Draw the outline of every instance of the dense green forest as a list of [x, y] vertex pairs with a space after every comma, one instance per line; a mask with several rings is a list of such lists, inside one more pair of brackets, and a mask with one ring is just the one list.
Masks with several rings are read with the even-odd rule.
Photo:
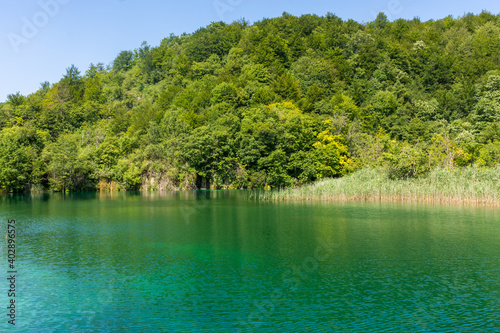
[[93, 64], [83, 73], [73, 65], [57, 84], [43, 83], [38, 91], [27, 96], [12, 93], [0, 107], [0, 189], [4, 192], [38, 191], [129, 190], [213, 188], [276, 188], [294, 186], [325, 177], [339, 177], [364, 167], [383, 166], [393, 179], [420, 178], [434, 168], [453, 168], [467, 166], [492, 167], [500, 161], [500, 15], [483, 14], [423, 22], [418, 19], [389, 21], [383, 13], [372, 22], [363, 25], [352, 20], [345, 21], [332, 14], [295, 16], [285, 13], [281, 17], [255, 22], [214, 23], [191, 34], [171, 35], [155, 47], [143, 43], [136, 51], [122, 51], [110, 65]]

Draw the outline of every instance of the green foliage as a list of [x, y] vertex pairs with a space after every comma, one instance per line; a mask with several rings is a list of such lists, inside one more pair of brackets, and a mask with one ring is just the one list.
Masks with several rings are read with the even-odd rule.
[[43, 176], [43, 167], [40, 163], [39, 156], [41, 148], [48, 138], [47, 134], [41, 131], [37, 131], [34, 127], [28, 125], [23, 127], [15, 126], [3, 129], [0, 133], [0, 190], [12, 192], [17, 192], [29, 190], [33, 185], [41, 185]]
[[43, 83], [38, 91], [30, 95], [10, 94], [0, 106], [0, 190], [10, 192], [34, 190], [75, 191], [113, 187], [125, 190], [157, 188], [186, 189], [204, 186], [214, 188], [282, 188], [310, 182], [325, 177], [341, 177], [361, 168], [382, 166], [387, 177], [397, 182], [410, 179], [423, 179], [437, 170], [451, 170], [457, 167], [496, 167], [500, 158], [500, 16], [486, 13], [426, 22], [416, 19], [391, 21], [381, 12], [373, 22], [361, 24], [351, 20], [345, 21], [332, 14], [294, 16], [288, 13], [252, 24], [242, 21], [230, 23], [216, 22], [191, 34], [170, 35], [155, 47], [144, 42], [134, 51], [122, 51], [109, 67], [91, 63], [84, 75], [72, 64], [60, 81], [53, 84]]
[[215, 87], [212, 91], [211, 103], [214, 104], [222, 103], [224, 102], [232, 104], [236, 102], [237, 97], [237, 93], [236, 88], [232, 85], [225, 82], [223, 82]]
[[341, 143], [342, 139], [343, 139], [341, 135], [332, 135], [330, 131], [326, 130], [318, 134], [318, 141], [313, 145], [316, 151], [316, 167], [317, 173], [315, 178], [336, 177], [344, 175], [348, 170], [348, 166], [350, 162], [348, 150], [347, 146]]
[[301, 91], [300, 82], [291, 75], [287, 73], [284, 73], [275, 80], [273, 84], [273, 87], [276, 94], [286, 101], [298, 101], [301, 96]]
[[89, 176], [90, 170], [89, 161], [82, 157], [79, 136], [76, 134], [62, 134], [56, 141], [46, 145], [42, 153], [42, 158], [46, 164], [49, 186], [56, 191], [73, 191], [84, 190], [92, 188], [91, 180]]
[[306, 186], [278, 191], [264, 192], [260, 194], [260, 198], [267, 200], [284, 200], [288, 201], [299, 200], [351, 201], [356, 200], [371, 201], [416, 202], [449, 204], [453, 205], [467, 203], [478, 205], [499, 206], [500, 189], [498, 185], [500, 168], [496, 166], [495, 168], [472, 167], [447, 169], [433, 168], [426, 177], [407, 180], [391, 179], [387, 171], [381, 168], [366, 168], [341, 179], [323, 179]]
[[127, 71], [132, 68], [133, 54], [131, 51], [122, 51], [113, 62], [113, 70], [118, 71]]
[[230, 25], [228, 25], [222, 22], [217, 22], [211, 24], [205, 28], [201, 28], [192, 35], [190, 37], [185, 47], [185, 51], [189, 58], [195, 61], [201, 62], [207, 59], [212, 55], [225, 56], [232, 47], [236, 46], [239, 41], [243, 29], [247, 24], [243, 22], [235, 22]]
[[492, 75], [488, 77], [486, 84], [478, 93], [477, 99], [477, 103], [475, 106], [473, 116], [476, 123], [480, 126], [484, 126], [484, 124], [487, 124], [500, 121], [500, 75]]

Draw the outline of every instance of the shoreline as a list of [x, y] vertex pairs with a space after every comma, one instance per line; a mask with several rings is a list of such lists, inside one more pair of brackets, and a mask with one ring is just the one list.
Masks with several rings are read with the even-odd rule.
[[269, 201], [324, 201], [347, 202], [379, 202], [418, 203], [452, 205], [462, 205], [487, 207], [500, 207], [500, 170], [496, 168], [484, 168], [471, 167], [446, 170], [442, 169], [434, 169], [424, 178], [401, 180], [389, 179], [385, 170], [368, 168], [359, 170], [350, 175], [340, 178], [319, 180], [313, 183], [296, 188], [292, 188], [259, 194], [259, 199]]
[[468, 199], [453, 197], [445, 197], [441, 196], [438, 198], [423, 196], [417, 198], [413, 197], [404, 197], [374, 196], [365, 197], [357, 196], [346, 197], [344, 196], [325, 196], [321, 197], [317, 196], [309, 197], [280, 198], [278, 199], [271, 199], [265, 198], [264, 200], [280, 202], [340, 202], [359, 202], [382, 203], [420, 204], [430, 204], [452, 206], [458, 205], [484, 207], [500, 207], [500, 201], [497, 200], [493, 201], [477, 198], [468, 198]]

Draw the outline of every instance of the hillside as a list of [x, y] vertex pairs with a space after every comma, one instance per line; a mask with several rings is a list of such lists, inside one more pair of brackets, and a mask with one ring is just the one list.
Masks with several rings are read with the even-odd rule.
[[12, 93], [0, 107], [0, 190], [4, 192], [57, 191], [222, 188], [275, 188], [295, 186], [326, 177], [339, 177], [365, 167], [384, 167], [392, 179], [420, 178], [435, 168], [495, 167], [500, 157], [500, 15], [484, 13], [423, 23], [419, 19], [390, 21], [381, 13], [375, 21], [365, 24], [343, 20], [333, 14], [294, 16], [284, 13], [282, 17], [255, 22], [214, 23], [191, 34], [171, 35], [155, 47], [144, 43], [135, 51], [122, 51], [110, 65], [93, 64], [83, 73], [73, 65], [69, 67], [65, 76], [55, 84], [43, 83], [38, 91], [28, 96]]

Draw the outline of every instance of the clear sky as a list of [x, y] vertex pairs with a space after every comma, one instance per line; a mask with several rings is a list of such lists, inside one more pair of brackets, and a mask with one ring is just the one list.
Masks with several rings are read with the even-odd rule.
[[4, 101], [7, 95], [19, 91], [25, 95], [36, 91], [42, 81], [58, 82], [69, 65], [74, 64], [84, 73], [90, 63], [110, 63], [120, 51], [136, 49], [144, 40], [154, 47], [171, 33], [177, 34], [190, 33], [215, 21], [231, 22], [242, 18], [251, 22], [282, 15], [284, 11], [296, 15], [311, 13], [321, 16], [331, 12], [344, 19], [353, 19], [359, 22], [373, 21], [378, 12], [384, 11], [390, 19], [418, 17], [422, 20], [439, 19], [450, 15], [457, 17], [469, 12], [476, 13], [486, 10], [495, 14], [500, 13], [500, 0], [444, 0], [440, 1], [422, 0], [335, 0], [329, 1], [308, 0], [304, 1], [290, 0], [177, 0], [173, 1], [157, 0], [48, 0], [19, 1], [0, 0], [0, 101]]

